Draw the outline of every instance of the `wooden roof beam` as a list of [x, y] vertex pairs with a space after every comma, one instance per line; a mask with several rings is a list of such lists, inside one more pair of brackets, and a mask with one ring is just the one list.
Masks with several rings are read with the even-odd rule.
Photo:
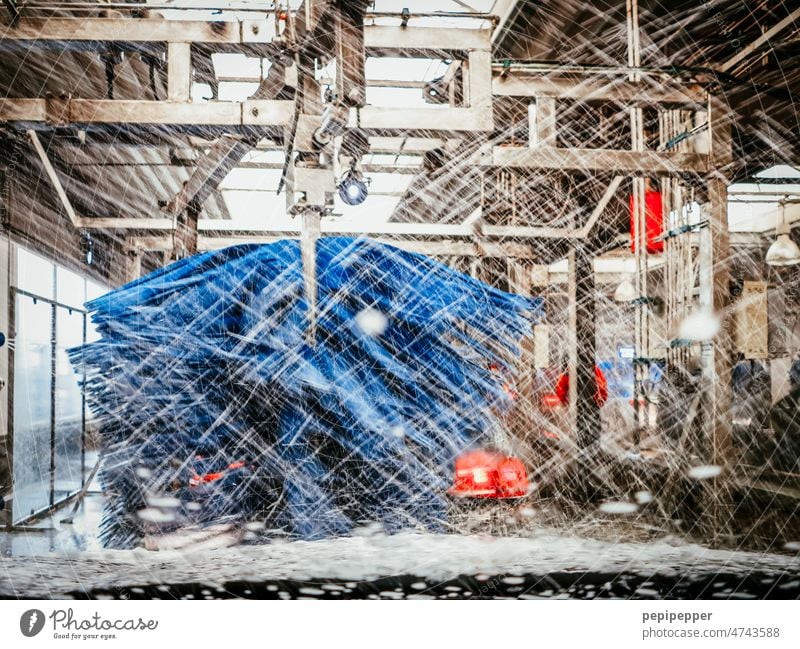
[[800, 8], [796, 8], [793, 12], [777, 23], [748, 45], [744, 47], [717, 68], [721, 72], [725, 73], [732, 70], [740, 63], [753, 53], [757, 51], [764, 46], [769, 44], [772, 39], [787, 28], [800, 22]]
[[183, 126], [258, 126], [284, 128], [289, 125], [295, 102], [280, 100], [248, 100], [241, 102], [222, 102], [192, 103], [181, 101], [99, 100], [83, 99], [35, 99], [0, 99], [0, 122], [42, 122], [55, 126], [75, 124], [138, 124]]

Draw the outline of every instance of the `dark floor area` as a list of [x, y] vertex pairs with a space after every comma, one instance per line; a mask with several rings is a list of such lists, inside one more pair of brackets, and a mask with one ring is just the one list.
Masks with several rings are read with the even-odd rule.
[[800, 578], [796, 575], [779, 575], [760, 573], [742, 574], [704, 574], [687, 577], [645, 576], [634, 574], [572, 573], [555, 573], [542, 576], [536, 575], [509, 576], [463, 575], [456, 579], [438, 583], [408, 575], [361, 582], [345, 582], [333, 580], [302, 581], [284, 580], [257, 583], [233, 582], [217, 586], [205, 584], [164, 584], [106, 590], [78, 591], [67, 594], [77, 599], [227, 599], [235, 598], [258, 599], [457, 599], [548, 598], [579, 599], [800, 599]]

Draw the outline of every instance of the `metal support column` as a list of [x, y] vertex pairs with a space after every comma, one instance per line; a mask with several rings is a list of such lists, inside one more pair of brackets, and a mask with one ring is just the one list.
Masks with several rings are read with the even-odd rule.
[[338, 99], [348, 105], [353, 106], [363, 106], [366, 100], [365, 60], [364, 39], [364, 13], [369, 4], [366, 0], [350, 1], [339, 0], [333, 12], [335, 31], [335, 53], [337, 64], [336, 84]]
[[[647, 247], [646, 216], [646, 182], [644, 178], [635, 177], [632, 182], [634, 233], [634, 252], [636, 271], [634, 284], [637, 300], [635, 308], [634, 341], [635, 354], [634, 363], [634, 449], [638, 450], [641, 443], [643, 430], [647, 429], [648, 413], [648, 405], [645, 401], [645, 383], [649, 377], [650, 342], [649, 338], [650, 326], [648, 294], [648, 271], [649, 265]], [[632, 109], [639, 112], [641, 118], [641, 109]]]
[[175, 229], [173, 232], [173, 240], [172, 259], [177, 260], [197, 253], [198, 233], [198, 224], [199, 216], [198, 211], [193, 205], [189, 205], [185, 210], [175, 217]]
[[533, 110], [529, 109], [529, 119], [535, 116], [532, 132], [534, 136], [536, 146], [545, 147], [551, 147], [556, 146], [557, 127], [556, 104], [555, 99], [551, 97], [537, 97]]
[[142, 250], [132, 241], [133, 237], [128, 237], [125, 253], [125, 282], [132, 282], [141, 277], [142, 265]]
[[569, 413], [570, 430], [575, 431], [577, 447], [582, 454], [589, 455], [596, 449], [600, 436], [600, 423], [599, 408], [595, 400], [596, 384], [594, 367], [596, 362], [595, 319], [595, 282], [592, 256], [584, 246], [578, 245], [569, 252], [568, 259], [569, 330], [568, 339]]
[[308, 344], [313, 346], [316, 341], [317, 297], [316, 260], [316, 243], [320, 236], [320, 229], [321, 213], [315, 209], [306, 209], [302, 211], [301, 254], [304, 284], [304, 295], [308, 308], [306, 337]]
[[[632, 190], [634, 210], [633, 219], [634, 223], [633, 234], [636, 271], [635, 284], [637, 302], [635, 310], [634, 337], [635, 341], [634, 378], [634, 449], [638, 450], [648, 417], [648, 408], [645, 402], [644, 384], [649, 375], [650, 346], [649, 341], [649, 315], [647, 279], [648, 268], [645, 197], [646, 193], [646, 179], [637, 175], [632, 182]], [[627, 31], [627, 62], [632, 71], [628, 76], [630, 81], [636, 83], [640, 81], [641, 51], [638, 12], [638, 0], [627, 0], [626, 5]], [[631, 140], [631, 151], [640, 152], [645, 151], [643, 116], [642, 107], [632, 106], [630, 110]]]
[[702, 307], [709, 309], [721, 319], [720, 331], [711, 340], [703, 343], [702, 358], [704, 395], [703, 424], [707, 446], [707, 462], [723, 468], [723, 475], [711, 482], [707, 491], [706, 511], [714, 527], [714, 536], [716, 540], [728, 534], [733, 509], [725, 475], [733, 460], [733, 447], [731, 435], [731, 422], [732, 366], [733, 358], [731, 318], [728, 309], [730, 301], [729, 272], [730, 249], [727, 212], [727, 184], [726, 169], [732, 160], [732, 144], [728, 110], [716, 97], [710, 100], [709, 117], [711, 144], [712, 171], [706, 179], [708, 193], [709, 225], [701, 234], [700, 302]]
[[[13, 333], [12, 321], [13, 313], [13, 306], [10, 302], [14, 270], [15, 272], [14, 248], [8, 236], [4, 235], [0, 239], [0, 332], [3, 338], [3, 343], [0, 347], [0, 528], [6, 526], [10, 528], [12, 520], [11, 501], [5, 502], [5, 498], [12, 490], [13, 450], [13, 434], [11, 418], [13, 407], [10, 392], [10, 386], [13, 369], [13, 355], [10, 349], [9, 340]], [[0, 201], [5, 200], [7, 194], [3, 190]]]

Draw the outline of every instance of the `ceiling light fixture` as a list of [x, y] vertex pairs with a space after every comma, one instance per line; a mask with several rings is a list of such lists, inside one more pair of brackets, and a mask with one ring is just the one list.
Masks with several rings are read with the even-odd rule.
[[629, 279], [624, 279], [618, 286], [615, 291], [613, 296], [615, 301], [623, 303], [628, 303], [634, 301], [637, 297], [635, 288]]
[[789, 226], [785, 221], [785, 205], [782, 201], [778, 206], [779, 218], [779, 222], [776, 228], [776, 232], [777, 238], [770, 246], [766, 254], [765, 262], [769, 265], [779, 267], [790, 266], [800, 263], [800, 249], [796, 243], [791, 239]]

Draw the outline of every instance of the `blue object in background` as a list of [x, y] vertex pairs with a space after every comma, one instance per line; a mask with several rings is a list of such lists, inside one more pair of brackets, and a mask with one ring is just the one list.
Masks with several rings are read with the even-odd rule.
[[[627, 400], [632, 399], [633, 395], [635, 376], [633, 361], [635, 352], [632, 346], [624, 346], [619, 348], [617, 358], [599, 360], [598, 365], [606, 377], [610, 397]], [[651, 361], [648, 368], [649, 374], [646, 388], [653, 391], [664, 378], [663, 362], [659, 361]]]
[[[130, 548], [147, 528], [256, 519], [295, 538], [313, 539], [347, 533], [368, 522], [379, 521], [390, 531], [414, 525], [435, 528], [446, 518], [445, 490], [451, 481], [452, 458], [471, 445], [488, 441], [508, 397], [490, 363], [502, 365], [541, 314], [541, 300], [504, 293], [428, 258], [365, 239], [323, 238], [317, 242], [318, 314], [316, 344], [312, 347], [305, 342], [306, 314], [299, 243], [288, 239], [268, 245], [242, 245], [181, 260], [86, 304], [101, 339], [69, 352], [74, 362], [85, 362], [87, 400], [99, 424], [105, 457], [101, 477], [110, 497], [102, 529], [105, 544]], [[355, 317], [368, 308], [386, 315], [385, 331], [363, 331]]]
[[633, 397], [633, 393], [634, 373], [632, 360], [633, 356], [626, 353], [629, 348], [623, 347], [619, 349], [617, 358], [598, 360], [598, 365], [603, 372], [606, 378], [610, 398], [627, 400]]

